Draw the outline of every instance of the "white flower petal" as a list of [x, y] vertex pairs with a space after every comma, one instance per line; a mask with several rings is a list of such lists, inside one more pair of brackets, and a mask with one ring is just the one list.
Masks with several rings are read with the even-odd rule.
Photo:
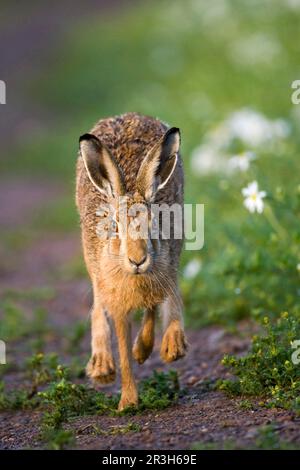
[[254, 182], [250, 183], [248, 187], [251, 194], [256, 194], [258, 191], [258, 185], [257, 181], [252, 181]]
[[251, 198], [247, 198], [244, 200], [244, 204], [247, 209], [252, 213], [255, 212], [255, 201]]
[[258, 213], [262, 213], [264, 208], [264, 204], [263, 200], [258, 198], [256, 201], [256, 209]]
[[243, 193], [241, 194], [245, 197], [248, 197], [250, 195], [248, 187], [247, 188], [243, 188], [241, 192]]
[[256, 211], [259, 213], [263, 213], [264, 205], [263, 199], [268, 194], [264, 191], [259, 191], [258, 185], [257, 181], [253, 181], [245, 188], [242, 189], [242, 193], [245, 198], [244, 201], [244, 206], [252, 213]]
[[194, 259], [187, 263], [187, 264], [184, 269], [183, 274], [186, 279], [191, 279], [195, 277], [201, 269], [201, 265], [202, 267], [200, 260], [196, 259]]

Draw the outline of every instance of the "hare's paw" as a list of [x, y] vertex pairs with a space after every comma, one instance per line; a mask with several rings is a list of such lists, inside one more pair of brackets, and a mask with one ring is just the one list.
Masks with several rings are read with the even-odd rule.
[[138, 405], [138, 398], [137, 393], [133, 393], [135, 394], [124, 395], [122, 394], [120, 401], [118, 405], [118, 411], [120, 412], [126, 409], [126, 408], [137, 407]]
[[138, 335], [134, 343], [132, 352], [133, 356], [134, 359], [140, 364], [144, 363], [147, 358], [149, 357], [152, 352], [153, 348], [154, 340], [152, 337], [147, 338], [143, 338], [143, 336], [142, 335]]
[[108, 384], [114, 381], [116, 376], [116, 372], [114, 360], [111, 354], [104, 352], [100, 352], [93, 354], [88, 363], [86, 369], [87, 374], [94, 382], [102, 384]]
[[163, 337], [162, 342], [160, 353], [161, 357], [164, 362], [172, 362], [177, 360], [185, 356], [188, 347], [186, 338], [183, 330], [179, 322], [173, 320], [168, 327]]

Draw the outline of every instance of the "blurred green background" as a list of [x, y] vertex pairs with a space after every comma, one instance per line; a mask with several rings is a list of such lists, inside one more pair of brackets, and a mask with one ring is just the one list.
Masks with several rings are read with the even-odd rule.
[[[291, 310], [298, 315], [300, 294], [299, 213], [300, 182], [299, 177], [299, 129], [300, 107], [291, 103], [292, 82], [299, 78], [300, 0], [163, 0], [143, 2], [84, 2], [54, 2], [51, 9], [30, 1], [20, 7], [9, 2], [3, 4], [1, 46], [6, 49], [3, 76], [7, 84], [7, 104], [1, 106], [2, 146], [1, 170], [2, 194], [5, 189], [6, 212], [14, 197], [21, 213], [25, 198], [31, 197], [29, 192], [15, 194], [21, 180], [55, 189], [37, 205], [38, 194], [34, 194], [34, 210], [26, 217], [18, 231], [2, 217], [0, 277], [7, 290], [11, 277], [10, 259], [17, 259], [13, 268], [26, 274], [24, 265], [18, 265], [18, 252], [32, 249], [32, 258], [39, 256], [34, 247], [38, 240], [55, 235], [79, 239], [78, 219], [74, 204], [74, 177], [79, 135], [89, 130], [99, 118], [131, 111], [152, 115], [181, 128], [183, 154], [186, 177], [186, 202], [205, 203], [205, 247], [199, 252], [184, 252], [182, 259], [181, 280], [188, 324], [194, 327], [210, 322], [231, 325], [244, 318], [256, 318], [267, 313], [276, 316], [283, 310]], [[250, 214], [244, 206], [241, 190], [254, 180], [267, 193], [263, 214]], [[64, 270], [56, 274], [60, 280], [68, 271], [68, 279], [87, 277], [78, 251]], [[248, 168], [232, 167], [232, 157], [248, 151], [255, 155]], [[10, 38], [15, 41], [10, 50], [18, 50], [30, 35], [35, 35], [22, 55], [9, 58]], [[47, 287], [47, 277], [39, 276], [40, 285]], [[14, 189], [11, 199], [6, 195], [10, 184]], [[20, 27], [22, 32], [16, 38], [11, 31]], [[63, 251], [57, 262], [64, 262]], [[45, 264], [35, 269], [48, 270]], [[23, 285], [16, 282], [15, 289]]]

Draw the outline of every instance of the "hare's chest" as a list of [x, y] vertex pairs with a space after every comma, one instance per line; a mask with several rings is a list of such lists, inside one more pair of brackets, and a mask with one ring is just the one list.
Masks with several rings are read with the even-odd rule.
[[101, 282], [100, 288], [102, 301], [105, 306], [111, 315], [123, 315], [135, 310], [142, 308], [150, 308], [158, 304], [162, 303], [165, 297], [165, 292], [157, 285], [157, 289], [153, 289], [153, 281], [142, 276], [137, 281], [136, 276], [132, 278], [126, 275], [123, 279], [115, 280], [113, 284], [109, 283], [109, 286], [106, 281]]

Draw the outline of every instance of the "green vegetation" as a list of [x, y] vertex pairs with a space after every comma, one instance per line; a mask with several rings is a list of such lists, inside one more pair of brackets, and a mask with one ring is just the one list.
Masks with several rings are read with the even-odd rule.
[[222, 363], [229, 368], [236, 378], [232, 379], [222, 380], [219, 383], [219, 388], [232, 395], [240, 395], [245, 396], [260, 397], [260, 404], [264, 406], [273, 406], [296, 410], [298, 414], [300, 411], [300, 400], [299, 396], [300, 388], [300, 369], [298, 364], [292, 362], [292, 353], [298, 353], [296, 349], [292, 347], [294, 341], [300, 338], [300, 325], [299, 318], [284, 312], [278, 320], [274, 322], [270, 322], [269, 318], [265, 316], [264, 323], [264, 334], [253, 337], [251, 349], [245, 357], [225, 356]]
[[50, 450], [62, 450], [67, 449], [75, 445], [75, 437], [73, 431], [62, 429], [46, 428], [42, 430], [40, 437], [44, 443], [45, 441], [46, 448]]
[[72, 353], [77, 352], [82, 340], [90, 327], [90, 323], [87, 321], [78, 321], [73, 327], [67, 334], [67, 351]]
[[[178, 398], [181, 393], [177, 374], [174, 370], [167, 373], [154, 371], [152, 376], [143, 381], [139, 384], [140, 402], [138, 407], [125, 410], [120, 413], [116, 411], [120, 396], [116, 395], [109, 396], [92, 388], [85, 384], [78, 383], [71, 380], [74, 371], [59, 364], [57, 354], [46, 354], [38, 353], [27, 359], [25, 364], [26, 368], [27, 381], [24, 388], [14, 391], [5, 389], [4, 383], [0, 382], [0, 411], [22, 409], [38, 409], [43, 410], [43, 416], [41, 424], [40, 438], [49, 449], [61, 449], [74, 444], [75, 435], [70, 430], [66, 429], [66, 424], [81, 416], [92, 416], [106, 414], [119, 415], [128, 414], [132, 415], [149, 410], [161, 410], [177, 402]], [[98, 434], [123, 434], [129, 432], [140, 432], [140, 427], [134, 423], [129, 423], [125, 426], [119, 426], [103, 430], [93, 425], [93, 433]]]
[[180, 395], [184, 393], [184, 390], [180, 390], [178, 376], [176, 371], [170, 370], [168, 373], [160, 372], [154, 370], [152, 376], [140, 382], [139, 387], [139, 405], [137, 409], [133, 409], [123, 410], [125, 414], [135, 413], [136, 411], [141, 412], [145, 410], [162, 410], [175, 403], [176, 403]]
[[0, 338], [4, 341], [11, 341], [27, 335], [41, 334], [46, 331], [45, 323], [46, 313], [44, 309], [38, 308], [33, 311], [32, 315], [26, 316], [23, 311], [13, 302], [6, 300], [0, 305], [2, 312], [1, 311], [0, 334]]
[[58, 428], [63, 423], [76, 416], [108, 413], [119, 414], [133, 414], [142, 412], [146, 410], [161, 410], [175, 403], [179, 396], [180, 390], [177, 373], [173, 371], [165, 373], [154, 371], [152, 376], [140, 382], [139, 387], [139, 406], [136, 408], [131, 408], [119, 413], [115, 410], [119, 400], [119, 396], [108, 396], [101, 392], [97, 392], [85, 385], [74, 383], [68, 380], [68, 371], [59, 365], [56, 372], [57, 376], [57, 380], [51, 383], [47, 389], [39, 394], [43, 404], [49, 406], [49, 413], [45, 414], [44, 425], [50, 428]]
[[32, 383], [35, 389], [39, 386], [48, 383], [56, 378], [56, 374], [59, 367], [58, 356], [54, 353], [48, 354], [38, 353], [30, 357], [25, 361], [25, 365], [28, 376]]
[[7, 300], [17, 301], [18, 300], [28, 300], [37, 301], [50, 300], [54, 298], [55, 292], [53, 288], [46, 286], [45, 287], [35, 288], [23, 290], [17, 289], [7, 289], [2, 292], [2, 296]]
[[272, 424], [268, 425], [262, 426], [257, 429], [256, 437], [253, 440], [249, 445], [241, 447], [234, 439], [227, 439], [221, 442], [198, 442], [193, 444], [191, 448], [193, 450], [240, 450], [244, 449], [249, 450], [296, 450], [296, 447], [289, 443], [284, 440], [280, 439], [276, 430], [276, 424]]
[[35, 408], [37, 404], [36, 398], [32, 396], [28, 389], [15, 390], [13, 392], [12, 390], [5, 392], [5, 386], [3, 381], [0, 381], [0, 411], [11, 410], [15, 410]]

